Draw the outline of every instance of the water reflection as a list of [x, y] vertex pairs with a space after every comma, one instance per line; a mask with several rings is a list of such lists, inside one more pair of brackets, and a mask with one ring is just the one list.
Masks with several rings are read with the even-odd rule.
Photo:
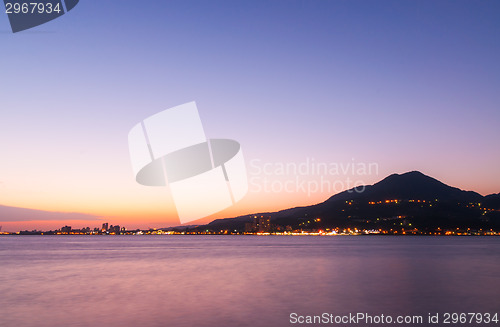
[[0, 316], [3, 326], [280, 326], [289, 326], [289, 313], [294, 312], [305, 315], [332, 313], [366, 312], [376, 314], [422, 314], [426, 316], [428, 312], [493, 312], [499, 308], [500, 301], [496, 293], [500, 284], [498, 273], [500, 269], [500, 240], [490, 237], [318, 237], [196, 236], [46, 236], [16, 237], [0, 237]]

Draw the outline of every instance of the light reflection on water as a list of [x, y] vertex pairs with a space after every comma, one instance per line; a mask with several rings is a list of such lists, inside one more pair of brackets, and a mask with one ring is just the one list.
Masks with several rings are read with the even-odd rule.
[[290, 326], [289, 316], [292, 311], [303, 315], [327, 313], [340, 314], [363, 312], [375, 314], [420, 314], [427, 316], [427, 312], [500, 312], [500, 238], [486, 237], [355, 237], [205, 236], [0, 236], [0, 326], [124, 326]]

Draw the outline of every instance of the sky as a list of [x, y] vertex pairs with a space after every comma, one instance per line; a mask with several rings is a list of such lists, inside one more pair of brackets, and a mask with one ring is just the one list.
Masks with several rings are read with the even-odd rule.
[[[104, 221], [131, 228], [158, 228], [180, 224], [169, 187], [149, 187], [137, 184], [130, 163], [127, 134], [134, 125], [153, 114], [195, 100], [207, 137], [235, 139], [240, 143], [247, 167], [249, 192], [239, 203], [199, 222], [318, 203], [356, 184], [372, 184], [391, 174], [417, 170], [453, 186], [485, 195], [500, 192], [500, 128], [500, 19], [499, 1], [186, 1], [81, 1], [72, 11], [49, 23], [15, 34], [11, 32], [7, 16], [0, 13], [0, 223], [5, 231], [59, 228], [67, 224], [75, 228], [100, 226]], [[328, 166], [328, 171], [314, 173], [312, 168]]]

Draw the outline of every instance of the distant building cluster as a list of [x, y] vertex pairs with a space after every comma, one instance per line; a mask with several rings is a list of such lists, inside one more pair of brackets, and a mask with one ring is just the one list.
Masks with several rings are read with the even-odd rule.
[[48, 234], [50, 233], [59, 235], [62, 234], [85, 235], [104, 235], [102, 234], [115, 235], [126, 234], [128, 233], [125, 227], [121, 227], [121, 229], [119, 225], [110, 225], [106, 222], [107, 223], [103, 223], [101, 228], [96, 227], [92, 229], [89, 227], [78, 229], [74, 229], [70, 226], [63, 226], [58, 230], [54, 231], [46, 232]]
[[254, 215], [256, 216], [252, 216], [253, 221], [250, 223], [246, 223], [245, 226], [245, 232], [250, 233], [267, 233], [271, 232], [271, 218], [272, 217], [268, 216], [259, 215], [261, 216]]
[[[174, 235], [224, 235], [228, 234], [239, 235], [364, 235], [369, 234], [394, 235], [500, 235], [498, 224], [489, 226], [490, 221], [494, 222], [500, 210], [496, 208], [487, 207], [482, 203], [457, 203], [453, 205], [455, 215], [461, 214], [465, 208], [466, 215], [472, 211], [478, 216], [473, 220], [467, 220], [461, 224], [452, 226], [437, 224], [433, 215], [423, 223], [414, 217], [414, 211], [404, 210], [417, 208], [419, 212], [444, 206], [438, 199], [432, 200], [415, 199], [405, 200], [393, 198], [375, 201], [360, 202], [353, 200], [345, 201], [335, 214], [343, 220], [339, 221], [332, 221], [331, 217], [310, 217], [306, 214], [290, 219], [272, 219], [272, 215], [250, 215], [236, 223], [229, 221], [225, 224], [193, 226], [181, 226], [157, 229], [139, 230], [128, 230], [124, 227], [103, 223], [101, 227], [74, 229], [70, 226], [64, 226], [57, 230], [45, 232], [39, 231], [25, 231], [14, 233], [2, 232], [0, 227], [0, 234], [41, 235]], [[398, 209], [396, 210], [379, 210], [381, 209]], [[367, 216], [371, 211], [376, 213]]]
[[126, 229], [123, 227], [121, 230], [119, 225], [114, 225], [116, 226], [110, 225], [108, 227], [108, 223], [104, 223], [102, 224], [101, 233], [112, 234], [119, 234], [122, 232], [126, 232]]

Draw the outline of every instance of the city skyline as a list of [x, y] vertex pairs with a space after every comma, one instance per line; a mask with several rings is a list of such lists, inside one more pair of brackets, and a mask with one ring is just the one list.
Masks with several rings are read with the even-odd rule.
[[[500, 153], [498, 149], [500, 112], [498, 108], [500, 79], [499, 3], [484, 1], [390, 2], [327, 2], [277, 1], [273, 2], [187, 1], [132, 3], [111, 2], [105, 4], [83, 2], [63, 17], [28, 31], [11, 34], [6, 15], [0, 15], [0, 36], [4, 45], [0, 66], [3, 71], [0, 142], [0, 223], [5, 231], [59, 228], [63, 225], [84, 226], [108, 222], [134, 228], [177, 226], [179, 222], [169, 188], [149, 188], [136, 184], [130, 164], [127, 143], [127, 132], [142, 118], [177, 105], [196, 100], [207, 137], [237, 139], [241, 144], [249, 175], [250, 191], [241, 202], [202, 221], [317, 203], [348, 187], [347, 181], [372, 184], [388, 174], [419, 170], [452, 186], [486, 195], [500, 192]], [[288, 169], [308, 161], [312, 164], [338, 165], [339, 173], [301, 174]], [[312, 191], [299, 183], [322, 183], [321, 177], [332, 187]], [[377, 166], [366, 174], [346, 167], [350, 164]], [[264, 191], [264, 182], [282, 186], [282, 191]], [[23, 210], [13, 222], [8, 216], [14, 206]], [[284, 188], [298, 177], [290, 193]]]
[[[480, 221], [484, 223], [490, 221], [498, 211], [498, 201], [500, 193], [495, 193], [485, 196], [473, 191], [465, 191], [443, 183], [418, 171], [414, 171], [401, 174], [392, 174], [372, 185], [359, 185], [343, 192], [336, 193], [324, 202], [312, 204], [311, 208], [324, 205], [336, 198], [341, 198], [348, 205], [356, 204], [356, 215], [360, 214], [359, 205], [366, 206], [401, 205], [405, 203], [421, 206], [432, 207], [440, 203], [445, 204], [446, 209], [441, 212], [442, 218], [449, 215], [444, 212], [448, 210], [473, 210], [467, 214], [473, 225], [465, 225], [457, 212], [452, 213], [454, 224], [458, 224], [459, 228], [444, 228], [433, 226], [434, 230], [428, 226], [423, 230], [414, 227], [407, 229], [411, 225], [406, 219], [427, 219], [434, 214], [429, 213], [415, 217], [398, 214], [384, 218], [380, 221], [405, 219], [405, 224], [401, 224], [402, 230], [396, 229], [378, 229], [358, 227], [352, 230], [346, 227], [332, 226], [326, 230], [322, 227], [324, 219], [318, 217], [313, 219], [315, 226], [300, 223], [294, 230], [291, 226], [282, 226], [271, 223], [271, 217], [282, 212], [294, 212], [303, 210], [308, 207], [282, 208], [273, 212], [253, 212], [244, 214], [237, 217], [225, 217], [221, 219], [209, 220], [203, 219], [195, 223], [175, 224], [171, 226], [139, 228], [128, 228], [103, 222], [101, 228], [96, 227], [92, 228], [88, 227], [74, 228], [68, 225], [48, 230], [27, 229], [14, 232], [2, 232], [6, 234], [43, 235], [67, 234], [92, 235], [110, 234], [114, 235], [125, 234], [141, 235], [145, 233], [150, 234], [215, 234], [238, 234], [250, 232], [246, 222], [243, 228], [229, 229], [224, 225], [224, 221], [231, 225], [231, 220], [250, 217], [256, 219], [252, 225], [253, 233], [264, 233], [300, 235], [335, 235], [388, 234], [431, 235], [498, 235], [497, 226], [485, 224], [486, 229], [475, 226], [475, 229], [470, 228]], [[9, 208], [3, 207], [3, 211], [13, 210], [14, 215], [23, 211], [28, 215], [33, 215], [33, 210]], [[415, 191], [411, 188], [404, 187], [405, 191], [393, 181], [405, 179], [404, 185], [410, 185], [415, 186]], [[379, 194], [373, 194], [373, 187], [393, 194], [381, 198]], [[38, 212], [44, 215], [49, 215], [59, 214], [68, 221], [66, 214], [62, 213]], [[224, 226], [221, 230], [210, 227], [214, 222], [216, 226], [221, 222]], [[368, 223], [371, 219], [363, 215], [361, 221]], [[480, 220], [474, 218], [478, 213], [482, 215]], [[307, 219], [308, 212], [300, 219]], [[408, 192], [416, 194], [408, 198]], [[300, 165], [294, 167], [300, 172]], [[325, 214], [320, 210], [320, 217]], [[94, 219], [86, 222], [96, 222]], [[488, 227], [495, 227], [494, 231]], [[388, 188], [389, 182], [393, 185]], [[0, 224], [0, 233], [3, 228]], [[365, 199], [359, 202], [359, 198]], [[422, 183], [427, 184], [424, 188]]]

